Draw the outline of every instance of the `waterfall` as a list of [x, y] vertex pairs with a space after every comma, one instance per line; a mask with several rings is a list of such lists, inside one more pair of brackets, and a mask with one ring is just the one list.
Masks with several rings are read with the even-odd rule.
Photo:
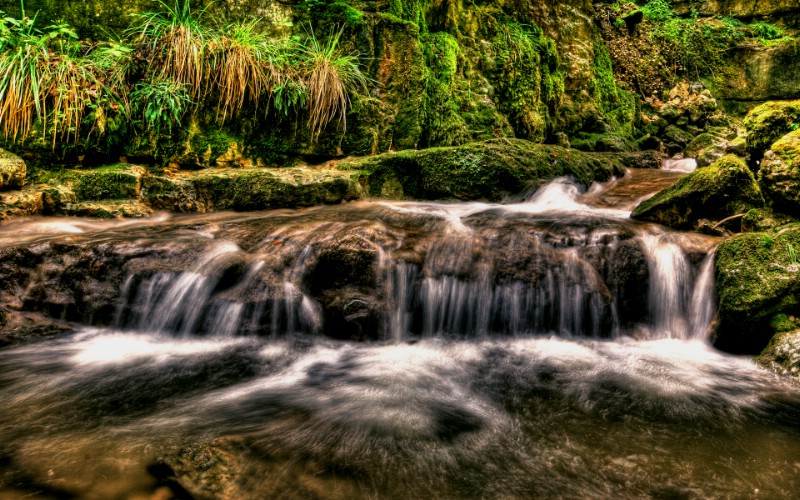
[[[631, 334], [639, 338], [705, 339], [715, 316], [712, 253], [698, 259], [697, 245], [677, 233], [629, 222], [624, 211], [594, 208], [581, 202], [581, 192], [570, 179], [559, 179], [536, 192], [528, 202], [519, 205], [402, 203], [381, 205], [378, 213], [360, 212], [357, 219], [324, 225], [288, 222], [245, 251], [234, 242], [210, 244], [185, 270], [143, 271], [131, 273], [122, 280], [114, 325], [130, 329], [184, 336], [196, 334], [224, 337], [255, 334], [281, 335], [299, 332], [349, 338], [351, 329], [360, 336], [397, 342], [428, 337], [486, 338], [493, 336], [547, 335], [605, 338]], [[400, 222], [364, 232], [371, 217]], [[601, 188], [593, 188], [590, 196], [597, 196]]]

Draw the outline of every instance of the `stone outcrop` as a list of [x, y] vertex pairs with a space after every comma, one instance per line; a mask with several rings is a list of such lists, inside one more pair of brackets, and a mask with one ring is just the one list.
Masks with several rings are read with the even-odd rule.
[[0, 191], [22, 188], [25, 184], [26, 172], [26, 164], [21, 158], [14, 154], [0, 148]]
[[680, 180], [674, 185], [643, 202], [633, 210], [632, 217], [636, 219], [655, 222], [679, 229], [692, 229], [702, 218], [719, 221], [731, 216], [744, 213], [752, 208], [762, 206], [764, 202], [758, 185], [753, 175], [742, 160], [732, 155], [727, 155], [711, 165], [698, 169]]
[[777, 208], [792, 215], [800, 215], [800, 130], [795, 130], [774, 143], [764, 157], [758, 175], [760, 183], [764, 190], [765, 194], [773, 200]]

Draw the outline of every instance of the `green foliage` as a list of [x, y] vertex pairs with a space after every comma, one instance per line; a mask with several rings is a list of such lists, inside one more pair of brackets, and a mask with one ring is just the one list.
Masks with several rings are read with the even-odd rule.
[[675, 16], [672, 10], [672, 6], [668, 0], [650, 0], [641, 10], [645, 18], [657, 22], [664, 22], [673, 19]]
[[747, 29], [751, 32], [753, 37], [763, 40], [776, 40], [783, 37], [783, 31], [771, 24], [763, 22], [756, 22], [758, 23], [753, 23], [747, 26]]
[[221, 124], [228, 118], [237, 116], [247, 102], [255, 108], [258, 107], [260, 97], [268, 90], [282, 84], [286, 77], [280, 48], [260, 27], [260, 20], [252, 19], [230, 23], [214, 36], [209, 44], [210, 60], [209, 66], [210, 74], [208, 78], [218, 94], [217, 115], [218, 120]]
[[361, 72], [357, 55], [344, 52], [339, 44], [343, 32], [340, 28], [339, 32], [331, 33], [326, 42], [320, 42], [311, 29], [304, 44], [300, 46], [302, 60], [307, 67], [308, 75], [306, 79], [308, 116], [307, 125], [315, 141], [326, 126], [333, 120], [338, 120], [342, 131], [346, 131], [346, 112], [350, 104], [350, 92], [366, 91], [368, 78]]
[[790, 261], [791, 265], [797, 265], [798, 262], [796, 249], [794, 247], [791, 243], [787, 243], [787, 251]]
[[299, 4], [299, 9], [322, 23], [317, 27], [326, 28], [341, 24], [343, 21], [345, 26], [353, 28], [359, 26], [363, 21], [364, 14], [359, 10], [353, 7], [345, 0], [304, 0]]
[[425, 103], [423, 111], [423, 119], [426, 125], [425, 130], [425, 144], [456, 145], [466, 141], [466, 126], [460, 112], [460, 106], [456, 94], [459, 48], [457, 40], [450, 34], [443, 32], [429, 34], [425, 39], [424, 52], [426, 65], [425, 94]]
[[156, 80], [154, 81], [143, 81], [136, 84], [131, 95], [131, 100], [133, 104], [133, 114], [140, 119], [144, 129], [148, 132], [154, 132], [157, 136], [163, 132], [171, 132], [173, 127], [180, 124], [181, 120], [192, 103], [190, 90], [185, 83], [168, 80]]
[[726, 55], [732, 48], [745, 39], [755, 39], [763, 42], [781, 39], [784, 32], [770, 24], [762, 22], [746, 24], [737, 19], [726, 17], [699, 18], [695, 10], [687, 17], [681, 17], [675, 14], [669, 0], [652, 0], [642, 7], [648, 35], [666, 61], [666, 69], [673, 75], [695, 78], [712, 74], [725, 65]]
[[137, 16], [139, 22], [128, 31], [146, 50], [145, 56], [158, 79], [187, 85], [192, 98], [199, 98], [204, 91], [203, 83], [208, 73], [205, 52], [209, 31], [207, 27], [201, 22], [205, 9], [198, 12], [193, 11], [189, 0], [176, 0], [171, 4], [158, 0], [161, 10], [143, 13]]

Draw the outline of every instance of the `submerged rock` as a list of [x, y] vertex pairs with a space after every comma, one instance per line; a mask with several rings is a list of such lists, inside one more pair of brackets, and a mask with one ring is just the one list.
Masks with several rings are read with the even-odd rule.
[[698, 169], [680, 180], [676, 184], [645, 201], [635, 208], [631, 216], [635, 219], [654, 222], [680, 229], [692, 229], [700, 219], [721, 220], [731, 216], [745, 212], [751, 208], [763, 206], [763, 197], [752, 173], [741, 159], [732, 155], [727, 155], [708, 167]]
[[767, 344], [777, 329], [773, 319], [778, 315], [800, 315], [800, 264], [797, 259], [797, 252], [800, 248], [800, 224], [792, 224], [775, 233], [747, 233], [738, 235], [720, 244], [716, 254], [716, 288], [719, 300], [719, 327], [715, 344], [722, 349], [738, 352], [757, 353]]

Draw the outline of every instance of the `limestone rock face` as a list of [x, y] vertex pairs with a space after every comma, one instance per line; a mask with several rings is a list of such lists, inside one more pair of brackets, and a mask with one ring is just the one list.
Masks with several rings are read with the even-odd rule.
[[25, 183], [26, 169], [26, 164], [21, 158], [7, 151], [0, 149], [0, 190], [18, 189], [23, 187]]
[[766, 194], [775, 202], [778, 207], [787, 212], [796, 215], [800, 214], [800, 130], [795, 130], [774, 143], [763, 159], [759, 173], [759, 180]]
[[782, 42], [772, 46], [764, 46], [756, 42], [741, 45], [733, 50], [727, 58], [727, 65], [713, 80], [712, 88], [716, 97], [723, 100], [754, 102], [785, 99], [795, 99], [800, 96], [800, 41], [794, 40], [787, 42]]
[[732, 155], [728, 155], [707, 167], [701, 168], [681, 179], [677, 183], [640, 204], [633, 212], [631, 216], [636, 219], [654, 222], [681, 229], [692, 229], [700, 219], [721, 220], [733, 215], [745, 212], [751, 208], [764, 205], [762, 195], [753, 175], [742, 160]]

